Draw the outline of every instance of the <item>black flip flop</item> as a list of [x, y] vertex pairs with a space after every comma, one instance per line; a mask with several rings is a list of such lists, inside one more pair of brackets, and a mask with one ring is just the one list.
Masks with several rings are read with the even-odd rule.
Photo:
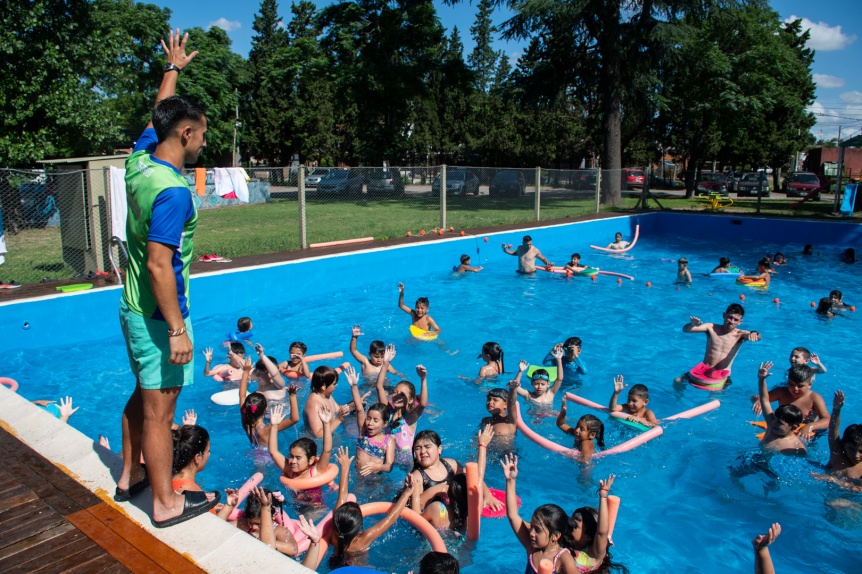
[[125, 502], [136, 496], [145, 490], [150, 484], [150, 480], [146, 470], [146, 465], [141, 465], [144, 471], [145, 475], [143, 479], [134, 485], [131, 485], [129, 489], [122, 489], [117, 486], [115, 490], [114, 500], [117, 502]]
[[218, 504], [220, 497], [220, 492], [213, 492], [214, 498], [208, 501], [206, 492], [196, 491], [187, 491], [184, 493], [185, 499], [182, 513], [175, 517], [162, 521], [158, 521], [152, 520], [152, 524], [157, 528], [164, 528], [176, 525], [207, 512]]

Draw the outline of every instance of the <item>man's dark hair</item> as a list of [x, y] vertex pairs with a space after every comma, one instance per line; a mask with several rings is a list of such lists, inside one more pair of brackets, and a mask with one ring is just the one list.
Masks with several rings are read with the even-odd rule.
[[160, 101], [153, 110], [152, 119], [153, 125], [159, 142], [165, 141], [172, 130], [181, 122], [185, 120], [191, 120], [199, 123], [205, 114], [204, 108], [199, 104], [189, 99], [182, 96], [172, 96]]
[[745, 313], [744, 309], [741, 305], [737, 303], [733, 303], [728, 306], [726, 310], [726, 314], [738, 314], [742, 317]]

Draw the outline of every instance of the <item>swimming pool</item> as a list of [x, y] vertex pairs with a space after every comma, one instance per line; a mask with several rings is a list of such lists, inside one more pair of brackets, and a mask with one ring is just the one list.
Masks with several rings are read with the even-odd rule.
[[[859, 302], [862, 267], [841, 265], [836, 259], [845, 246], [860, 244], [860, 228], [856, 225], [658, 214], [527, 230], [549, 259], [561, 264], [576, 250], [584, 263], [636, 277], [619, 285], [615, 278], [566, 278], [544, 274], [524, 278], [513, 273], [517, 260], [501, 253], [499, 242], [518, 244], [524, 231], [444, 241], [193, 278], [192, 301], [198, 350], [219, 344], [241, 314], [253, 317], [257, 338], [280, 360], [291, 341], [302, 339], [313, 353], [348, 349], [351, 324], [362, 322], [366, 336], [359, 341], [363, 353], [373, 337], [397, 345], [396, 368], [409, 375], [419, 361], [428, 368], [432, 407], [418, 425], [439, 431], [444, 441], [444, 455], [464, 462], [472, 458], [471, 440], [484, 411], [484, 393], [492, 384], [477, 385], [459, 377], [474, 377], [481, 363], [475, 358], [485, 341], [497, 341], [506, 351], [506, 372], [514, 372], [519, 358], [538, 363], [553, 343], [575, 334], [583, 338], [588, 375], [563, 387], [603, 404], [607, 402], [616, 373], [651, 388], [650, 406], [661, 418], [718, 397], [722, 408], [701, 417], [668, 425], [663, 436], [631, 452], [598, 460], [586, 477], [575, 463], [546, 452], [519, 435], [516, 444], [521, 461], [518, 484], [525, 518], [541, 503], [554, 501], [569, 509], [595, 502], [597, 481], [613, 471], [619, 477], [613, 490], [623, 498], [613, 557], [635, 572], [664, 572], [670, 567], [695, 573], [750, 569], [750, 539], [776, 520], [785, 528], [772, 553], [781, 571], [850, 572], [861, 537], [858, 524], [824, 506], [824, 498], [861, 499], [810, 479], [810, 463], [783, 459], [772, 463], [780, 481], [761, 473], [743, 476], [743, 458], [757, 451], [748, 397], [756, 391], [755, 369], [762, 359], [776, 362], [776, 380], [793, 347], [803, 345], [818, 353], [829, 369], [814, 385], [830, 406], [832, 392], [841, 387], [848, 396], [843, 425], [862, 420], [856, 375], [862, 366], [853, 344], [859, 340], [855, 315], [823, 320], [808, 305], [838, 287], [849, 302]], [[32, 399], [71, 394], [82, 407], [71, 422], [89, 436], [105, 433], [116, 447], [119, 442], [119, 413], [131, 385], [116, 318], [117, 289], [0, 307], [0, 324], [4, 325], [3, 373], [22, 382], [21, 394]], [[674, 387], [670, 381], [702, 358], [704, 337], [680, 332], [690, 314], [712, 322], [745, 293], [745, 328], [755, 328], [765, 336], [761, 343], [745, 344], [734, 366], [734, 385], [722, 394]], [[201, 377], [181, 395], [179, 409], [197, 408], [201, 424], [213, 434], [213, 456], [200, 481], [208, 488], [235, 486], [262, 464], [251, 456], [234, 408], [215, 406], [208, 397], [222, 387]], [[500, 572], [523, 568], [524, 555], [505, 520], [485, 521], [480, 542], [452, 547], [467, 572]], [[704, 278], [722, 255], [750, 270], [763, 253], [780, 251], [793, 256], [766, 293]], [[404, 281], [408, 305], [419, 296], [429, 296], [431, 314], [443, 330], [444, 347], [407, 338], [408, 318], [397, 307], [396, 281]], [[387, 571], [407, 572], [423, 552], [407, 529], [399, 526], [371, 551], [369, 563]], [[638, 223], [642, 227], [638, 245], [629, 255], [611, 256], [592, 251], [587, 245], [608, 243], [617, 229], [630, 236]], [[404, 474], [398, 469], [382, 485], [351, 483], [360, 498], [387, 495]], [[479, 274], [455, 278], [448, 271], [462, 252], [487, 269]], [[695, 285], [676, 290], [674, 259], [687, 256]], [[534, 429], [570, 446], [550, 418], [528, 418]], [[504, 485], [498, 464], [490, 462], [487, 478], [492, 488]], [[815, 441], [808, 459], [826, 462], [825, 439]], [[629, 436], [623, 428], [607, 422], [609, 444]], [[815, 243], [815, 256], [799, 256], [804, 243]], [[392, 564], [393, 547], [405, 551], [401, 563]], [[341, 384], [335, 398], [345, 402], [350, 390]], [[266, 482], [275, 486], [277, 473], [269, 465]], [[570, 421], [587, 411], [569, 406]], [[279, 444], [287, 445], [296, 432], [285, 431]]]

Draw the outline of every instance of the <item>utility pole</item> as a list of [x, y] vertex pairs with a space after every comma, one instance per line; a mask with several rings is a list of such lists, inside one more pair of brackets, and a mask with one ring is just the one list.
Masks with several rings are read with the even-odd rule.
[[838, 131], [838, 146], [837, 169], [834, 199], [834, 206], [833, 211], [838, 212], [841, 203], [840, 198], [840, 190], [843, 167], [843, 148], [841, 144], [841, 127], [839, 124]]
[[[235, 119], [233, 135], [232, 160], [232, 167], [237, 167], [238, 165], [237, 133], [238, 128], [242, 125], [239, 119], [239, 111], [238, 100], [237, 98], [235, 108]], [[237, 91], [235, 88], [235, 97], [237, 97]]]

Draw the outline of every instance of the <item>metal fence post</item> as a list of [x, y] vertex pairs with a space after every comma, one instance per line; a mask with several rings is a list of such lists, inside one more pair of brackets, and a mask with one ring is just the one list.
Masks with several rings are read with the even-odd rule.
[[596, 171], [595, 197], [595, 212], [598, 213], [600, 212], [600, 194], [602, 174], [603, 169], [599, 168]]
[[307, 236], [305, 193], [305, 166], [300, 165], [298, 169], [298, 197], [299, 219], [299, 228], [300, 248], [305, 249], [308, 247]]
[[537, 166], [535, 170], [535, 187], [534, 210], [534, 217], [536, 222], [540, 221], [540, 208], [541, 200], [540, 202], [541, 188], [541, 167]]
[[440, 227], [445, 230], [447, 220], [446, 215], [447, 203], [446, 205], [447, 185], [446, 173], [447, 167], [444, 163], [441, 167], [440, 186]]

